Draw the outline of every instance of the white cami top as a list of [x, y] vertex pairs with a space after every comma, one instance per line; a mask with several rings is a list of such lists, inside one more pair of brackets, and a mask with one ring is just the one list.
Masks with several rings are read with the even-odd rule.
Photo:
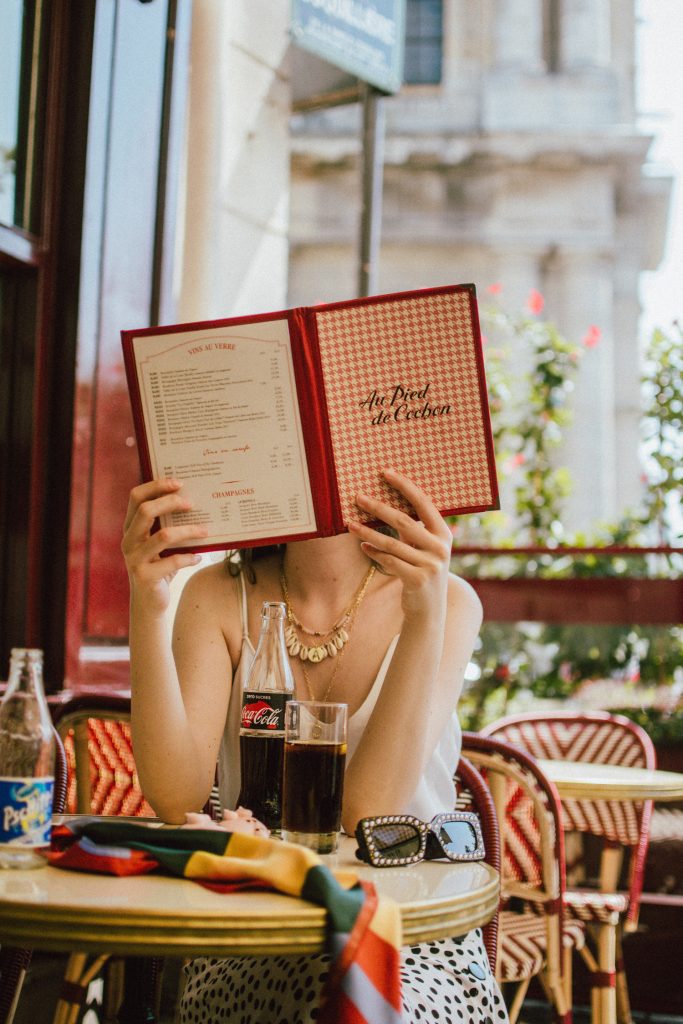
[[[424, 774], [406, 807], [396, 809], [396, 813], [408, 813], [428, 822], [436, 814], [453, 808], [455, 800], [453, 777], [459, 759], [461, 746], [461, 729], [455, 712], [444, 724], [444, 729], [427, 763]], [[255, 651], [249, 636], [246, 592], [241, 574], [237, 578], [240, 591], [242, 638], [240, 659], [234, 675], [225, 727], [220, 748], [218, 764], [219, 793], [222, 808], [236, 808], [240, 785], [239, 734], [243, 688]], [[347, 767], [354, 754], [374, 707], [399, 638], [397, 634], [391, 642], [369, 693], [361, 707], [349, 718], [348, 728]]]

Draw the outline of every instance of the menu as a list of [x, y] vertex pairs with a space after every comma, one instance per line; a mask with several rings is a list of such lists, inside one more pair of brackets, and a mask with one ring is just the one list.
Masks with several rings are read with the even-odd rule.
[[144, 479], [174, 475], [193, 504], [193, 510], [168, 516], [162, 525], [203, 524], [209, 533], [205, 541], [185, 544], [186, 550], [213, 550], [343, 533], [349, 520], [363, 518], [354, 501], [360, 490], [411, 511], [381, 476], [385, 467], [406, 473], [430, 495], [443, 514], [461, 514], [499, 507], [474, 285], [454, 285], [215, 321], [122, 331], [124, 358]]

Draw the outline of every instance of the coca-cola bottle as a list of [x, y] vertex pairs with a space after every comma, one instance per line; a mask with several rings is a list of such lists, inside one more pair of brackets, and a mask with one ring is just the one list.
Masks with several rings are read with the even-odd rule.
[[37, 649], [15, 648], [11, 650], [10, 673], [6, 691], [0, 703], [0, 868], [26, 868], [42, 866], [47, 862], [37, 851], [49, 847], [51, 830], [54, 783], [55, 741], [42, 683], [43, 652]]
[[286, 703], [294, 694], [294, 681], [285, 644], [284, 627], [286, 612], [284, 603], [264, 602], [261, 614], [261, 633], [253, 661], [245, 683], [242, 702], [240, 742], [241, 787], [238, 804], [247, 808], [272, 831], [279, 832], [281, 825], [281, 805], [284, 745], [284, 716]]

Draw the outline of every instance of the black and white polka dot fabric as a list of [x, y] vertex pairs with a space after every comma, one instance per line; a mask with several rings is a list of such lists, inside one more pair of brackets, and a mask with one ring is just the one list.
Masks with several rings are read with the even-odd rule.
[[[191, 961], [186, 968], [186, 983], [181, 1003], [179, 1024], [211, 1024], [216, 1021], [231, 1024], [314, 1024], [318, 1014], [319, 995], [329, 967], [329, 958], [324, 956], [202, 958]], [[506, 1024], [508, 1017], [502, 997], [491, 972], [480, 929], [458, 939], [446, 939], [403, 948], [401, 970], [403, 1011], [402, 1024]]]

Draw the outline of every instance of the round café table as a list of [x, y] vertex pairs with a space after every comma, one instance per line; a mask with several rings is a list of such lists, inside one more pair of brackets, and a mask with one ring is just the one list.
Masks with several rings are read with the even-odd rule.
[[[53, 952], [111, 954], [128, 957], [314, 954], [325, 949], [326, 916], [323, 908], [306, 901], [273, 892], [247, 891], [221, 895], [189, 880], [153, 874], [123, 878], [71, 871], [50, 867], [0, 872], [0, 944]], [[409, 867], [376, 869], [362, 864], [355, 858], [356, 841], [344, 836], [338, 852], [322, 859], [332, 868], [352, 869], [363, 879], [371, 880], [379, 893], [391, 897], [400, 905], [404, 944], [464, 934], [488, 922], [498, 909], [499, 877], [485, 862], [455, 863], [431, 861]], [[82, 956], [76, 973], [68, 981], [81, 985], [89, 970]], [[55, 1020], [63, 1024], [76, 1018], [60, 1005]]]
[[[664, 801], [683, 801], [683, 774], [679, 773], [608, 764], [554, 760], [539, 760], [540, 767], [557, 788], [561, 800], [616, 801], [640, 802], [645, 800]], [[613, 1024], [618, 1015], [617, 1004], [620, 1000], [620, 1011], [623, 1017], [630, 1016], [627, 997], [617, 978], [617, 988], [607, 987], [592, 992], [592, 1024]], [[599, 886], [603, 893], [617, 892], [623, 857], [623, 849], [615, 844], [603, 847], [600, 860]], [[612, 929], [603, 927], [598, 936], [598, 968], [612, 971], [616, 954], [614, 947], [615, 935]]]
[[556, 786], [561, 798], [640, 801], [650, 799], [657, 801], [674, 801], [683, 800], [683, 773], [647, 769], [608, 764], [553, 760], [539, 760], [539, 764], [546, 775]]

